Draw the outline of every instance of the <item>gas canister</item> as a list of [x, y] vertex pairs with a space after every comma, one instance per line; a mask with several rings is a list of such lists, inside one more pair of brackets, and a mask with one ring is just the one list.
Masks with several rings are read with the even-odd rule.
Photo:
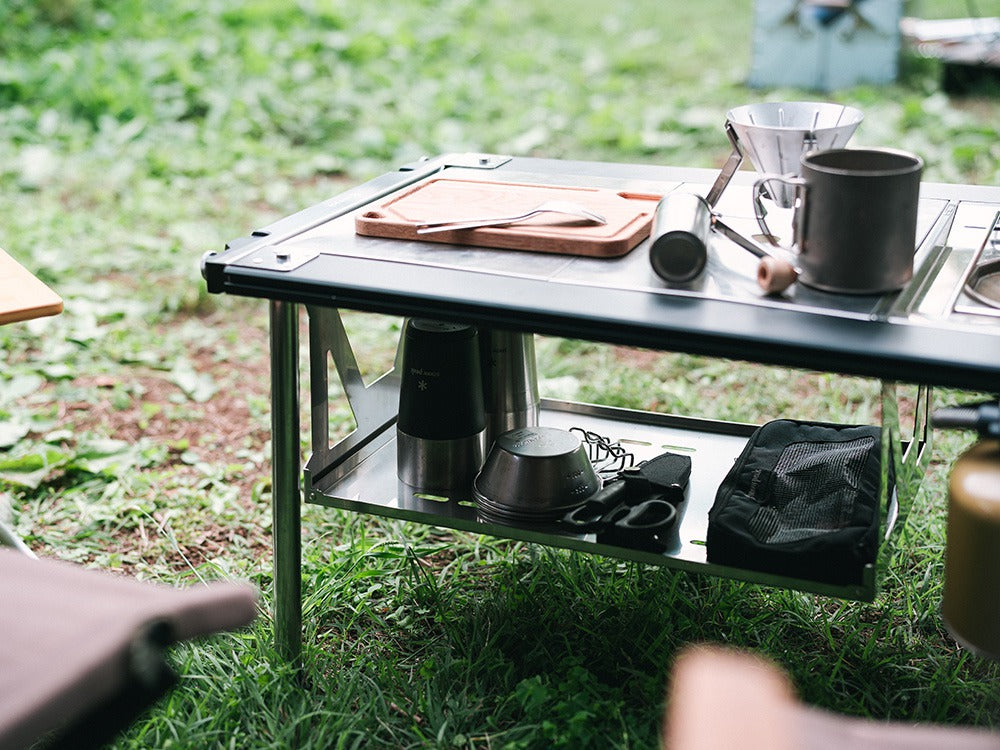
[[957, 641], [977, 652], [1000, 659], [1000, 400], [973, 405], [936, 410], [933, 416], [934, 427], [968, 429], [978, 432], [980, 439], [955, 462], [950, 476], [944, 587], [942, 613], [946, 625]]

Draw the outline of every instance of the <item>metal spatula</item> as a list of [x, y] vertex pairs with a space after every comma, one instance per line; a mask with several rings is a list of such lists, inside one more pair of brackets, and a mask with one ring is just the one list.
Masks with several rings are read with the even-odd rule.
[[601, 225], [607, 224], [607, 220], [602, 216], [574, 202], [561, 200], [550, 200], [542, 203], [530, 210], [520, 214], [508, 216], [498, 216], [479, 219], [441, 220], [419, 224], [416, 231], [420, 234], [495, 226], [503, 226], [521, 222], [543, 213], [555, 213], [575, 217], [582, 220]]

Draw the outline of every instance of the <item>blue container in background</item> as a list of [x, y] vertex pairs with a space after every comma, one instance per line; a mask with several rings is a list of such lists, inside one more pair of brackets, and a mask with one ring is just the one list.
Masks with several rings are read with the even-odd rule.
[[898, 71], [902, 0], [756, 0], [754, 9], [753, 58], [747, 84], [753, 87], [772, 87], [787, 86], [826, 91], [862, 84], [883, 84], [895, 81]]

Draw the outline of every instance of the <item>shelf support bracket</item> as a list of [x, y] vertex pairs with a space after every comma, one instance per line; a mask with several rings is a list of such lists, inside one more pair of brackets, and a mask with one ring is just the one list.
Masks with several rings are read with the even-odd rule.
[[[929, 421], [931, 386], [918, 385], [915, 399], [912, 432], [904, 436], [901, 425], [898, 387], [894, 381], [882, 381], [881, 387], [882, 435], [883, 495], [887, 500], [886, 510], [885, 537], [887, 541], [897, 522], [905, 520], [912, 505], [931, 456], [932, 433]], [[895, 488], [888, 486], [890, 464], [895, 481]]]
[[[398, 365], [399, 353], [397, 348], [396, 364], [372, 383], [366, 385], [339, 311], [333, 308], [309, 306], [311, 421], [312, 454], [307, 465], [307, 491], [322, 480], [339, 478], [393, 436], [389, 429], [395, 422], [398, 410], [400, 375]], [[330, 441], [329, 378], [331, 358], [335, 367], [356, 424], [356, 430], [332, 446]]]

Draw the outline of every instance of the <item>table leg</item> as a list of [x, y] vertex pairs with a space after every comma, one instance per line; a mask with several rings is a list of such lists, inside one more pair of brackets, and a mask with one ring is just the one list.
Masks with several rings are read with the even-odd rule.
[[298, 351], [298, 310], [295, 304], [279, 301], [270, 301], [272, 436], [272, 486], [274, 577], [274, 623], [276, 648], [281, 657], [297, 663], [301, 650], [301, 505], [300, 484], [301, 464], [299, 414]]

